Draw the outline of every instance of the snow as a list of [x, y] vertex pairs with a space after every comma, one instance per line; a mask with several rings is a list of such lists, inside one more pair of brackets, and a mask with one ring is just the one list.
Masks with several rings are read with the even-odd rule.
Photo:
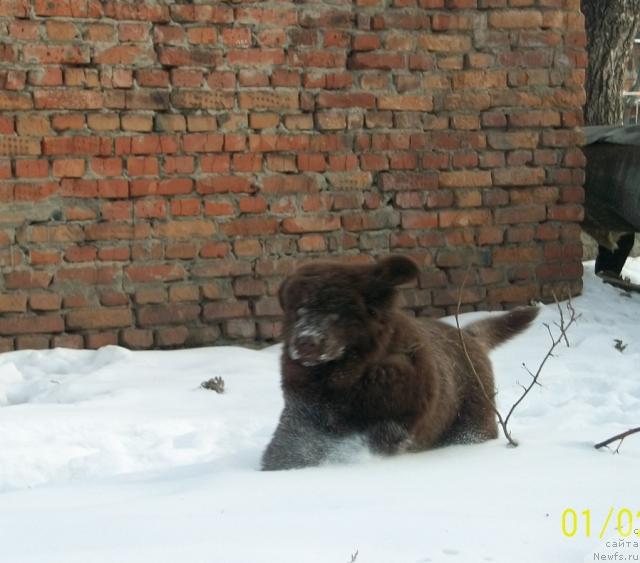
[[[233, 346], [168, 352], [133, 352], [113, 346], [96, 351], [50, 350], [0, 354], [0, 561], [14, 563], [279, 562], [371, 562], [514, 563], [578, 562], [599, 560], [592, 554], [625, 554], [640, 560], [640, 547], [612, 545], [618, 518], [624, 526], [629, 508], [634, 528], [640, 528], [640, 435], [628, 437], [618, 452], [594, 449], [592, 444], [640, 423], [640, 344], [637, 338], [640, 298], [603, 284], [592, 273], [593, 263], [585, 263], [585, 293], [572, 302], [582, 317], [569, 333], [570, 347], [562, 347], [546, 366], [540, 382], [513, 417], [511, 428], [521, 446], [508, 449], [503, 438], [479, 445], [459, 446], [383, 459], [371, 455], [355, 441], [344, 446], [342, 461], [300, 471], [258, 472], [260, 456], [275, 427], [282, 404], [278, 368], [279, 346], [257, 351]], [[549, 337], [543, 324], [558, 321], [557, 307], [545, 306], [532, 329], [492, 353], [499, 390], [498, 405], [504, 413], [529, 377], [520, 364], [535, 370], [547, 350]], [[562, 514], [572, 508], [578, 515], [576, 535], [569, 538], [562, 534]], [[225, 394], [201, 389], [200, 383], [217, 375], [225, 380]], [[630, 259], [624, 273], [640, 282], [640, 259]], [[592, 537], [586, 537], [585, 509], [590, 511]], [[615, 348], [615, 338], [627, 345], [622, 352]], [[483, 314], [463, 315], [463, 324]], [[613, 516], [599, 538], [610, 508]]]

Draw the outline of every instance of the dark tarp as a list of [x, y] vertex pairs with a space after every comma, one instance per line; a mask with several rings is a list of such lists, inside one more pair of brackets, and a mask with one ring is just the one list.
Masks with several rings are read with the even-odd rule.
[[586, 158], [585, 203], [585, 220], [583, 227], [602, 244], [611, 248], [620, 233], [640, 231], [640, 126], [635, 125], [624, 127], [599, 126], [585, 127], [586, 144], [583, 148]]

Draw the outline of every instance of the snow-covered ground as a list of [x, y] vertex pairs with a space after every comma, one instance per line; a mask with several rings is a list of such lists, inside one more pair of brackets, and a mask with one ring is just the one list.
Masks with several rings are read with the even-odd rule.
[[[354, 446], [343, 463], [295, 471], [259, 473], [259, 458], [275, 426], [282, 404], [279, 388], [278, 347], [257, 351], [231, 347], [165, 352], [132, 352], [112, 346], [96, 351], [24, 351], [0, 355], [0, 561], [10, 563], [136, 563], [319, 562], [565, 563], [603, 560], [615, 553], [640, 561], [640, 537], [629, 536], [630, 544], [612, 546], [616, 525], [640, 529], [640, 434], [627, 438], [618, 454], [593, 448], [594, 443], [640, 423], [640, 294], [626, 295], [594, 278], [592, 262], [585, 265], [585, 294], [573, 301], [581, 320], [569, 331], [570, 348], [562, 347], [544, 370], [541, 381], [517, 411], [511, 425], [521, 447], [508, 449], [503, 438], [485, 444], [454, 447], [385, 459], [377, 458]], [[512, 404], [528, 377], [520, 363], [535, 369], [547, 350], [549, 337], [543, 324], [558, 320], [556, 307], [545, 306], [533, 329], [492, 353], [499, 388], [498, 403], [503, 411]], [[220, 394], [200, 388], [201, 382], [214, 376], [224, 377], [227, 392]], [[640, 282], [640, 259], [630, 260], [625, 274]], [[615, 338], [627, 345], [622, 352], [615, 348]], [[587, 509], [591, 538], [587, 536]]]

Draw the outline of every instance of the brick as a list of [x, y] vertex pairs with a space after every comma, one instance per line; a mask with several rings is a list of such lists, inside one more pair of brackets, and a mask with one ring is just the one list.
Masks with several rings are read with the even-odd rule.
[[216, 226], [212, 221], [202, 220], [180, 220], [168, 221], [157, 226], [156, 232], [159, 237], [175, 240], [182, 240], [194, 238], [208, 238], [214, 235], [216, 231]]
[[98, 349], [107, 346], [114, 346], [118, 344], [118, 333], [114, 329], [109, 331], [93, 332], [84, 336], [85, 343], [85, 347], [91, 349]]
[[418, 39], [418, 47], [427, 51], [450, 53], [460, 52], [464, 53], [471, 50], [471, 37], [464, 35], [422, 34]]
[[66, 249], [64, 257], [67, 262], [92, 262], [96, 259], [97, 253], [97, 249], [92, 246], [71, 246]]
[[74, 284], [99, 285], [112, 284], [113, 280], [116, 275], [116, 269], [112, 267], [97, 267], [92, 264], [87, 266], [77, 267], [59, 268], [56, 273], [54, 280], [56, 284]]
[[440, 173], [439, 180], [440, 186], [446, 188], [474, 188], [492, 186], [492, 181], [491, 172], [487, 171], [479, 171], [463, 170], [465, 171], [442, 172]]
[[169, 264], [162, 264], [160, 265], [131, 265], [126, 267], [125, 272], [126, 277], [132, 282], [137, 283], [144, 283], [165, 281], [171, 281], [183, 279], [184, 275], [184, 271], [181, 266]]
[[48, 349], [50, 346], [50, 337], [46, 335], [21, 335], [16, 337], [15, 341], [17, 350], [35, 350]]
[[258, 240], [246, 239], [240, 239], [234, 241], [233, 245], [235, 254], [240, 257], [256, 257], [262, 255], [262, 246]]
[[200, 297], [200, 292], [198, 286], [177, 286], [175, 285], [170, 287], [169, 296], [169, 300], [172, 302], [199, 301]]
[[[114, 106], [106, 106], [121, 109], [125, 108], [129, 110], [167, 110], [170, 105], [170, 94], [156, 89], [140, 89], [138, 90], [128, 90], [124, 92], [124, 100], [121, 98], [117, 99]], [[105, 104], [108, 103], [105, 96]]]
[[437, 213], [412, 211], [413, 212], [402, 212], [401, 225], [403, 229], [428, 229], [437, 228], [438, 224], [438, 217]]
[[378, 109], [383, 110], [408, 111], [432, 111], [433, 107], [433, 101], [431, 95], [411, 96], [406, 95], [402, 96], [392, 96], [386, 95], [378, 98], [377, 103]]
[[85, 135], [81, 136], [47, 137], [43, 138], [43, 153], [47, 155], [62, 155], [66, 156], [71, 155], [107, 155], [111, 154], [112, 148], [112, 139], [105, 137], [99, 137]]
[[0, 335], [8, 335], [12, 336], [24, 334], [28, 335], [33, 334], [59, 333], [64, 331], [64, 322], [62, 316], [58, 315], [39, 315], [37, 316], [27, 315], [11, 317], [0, 317]]
[[26, 93], [20, 93], [4, 91], [0, 91], [0, 110], [27, 110], [33, 108], [33, 102], [30, 94]]
[[523, 263], [528, 262], [539, 263], [542, 258], [542, 249], [538, 247], [529, 247], [520, 246], [516, 247], [511, 247], [495, 248], [493, 251], [493, 260], [494, 264], [509, 263]]
[[364, 108], [371, 109], [375, 108], [376, 100], [375, 95], [366, 92], [344, 93], [340, 93], [322, 92], [317, 99], [317, 105], [321, 108]]
[[34, 311], [53, 311], [61, 309], [62, 299], [61, 295], [54, 293], [33, 293], [29, 299], [29, 306]]
[[153, 334], [151, 330], [129, 328], [123, 330], [120, 334], [120, 343], [124, 346], [131, 349], [147, 349], [153, 347]]
[[400, 69], [406, 67], [406, 62], [403, 55], [393, 54], [355, 53], [349, 58], [348, 68], [356, 70], [365, 70], [369, 69], [386, 70]]
[[340, 218], [337, 216], [315, 216], [311, 217], [301, 217], [285, 219], [282, 223], [282, 229], [284, 233], [326, 232], [340, 229]]
[[253, 190], [250, 178], [239, 176], [212, 176], [197, 181], [196, 186], [198, 193], [205, 195], [217, 193], [251, 193]]
[[531, 223], [537, 223], [545, 220], [546, 216], [546, 205], [524, 205], [522, 206], [515, 206], [499, 208], [495, 210], [495, 222], [499, 224]]
[[234, 18], [233, 9], [227, 6], [205, 5], [177, 5], [171, 7], [171, 15], [173, 20], [179, 22], [203, 22], [219, 24], [222, 23], [232, 23]]
[[[128, 174], [132, 177], [145, 176], [159, 176], [159, 167], [157, 157], [129, 157], [126, 161]], [[144, 194], [148, 193], [145, 188], [140, 188], [138, 183], [131, 181], [132, 189], [132, 195], [138, 195], [138, 189]], [[154, 190], [158, 191], [158, 182], [153, 181]], [[147, 183], [143, 183], [142, 186], [147, 186]], [[146, 188], [150, 190], [153, 188]]]
[[565, 221], [570, 221], [581, 222], [584, 217], [584, 210], [581, 205], [569, 204], [561, 205], [550, 206], [548, 210], [548, 217], [550, 220]]
[[17, 160], [15, 164], [15, 175], [19, 178], [41, 178], [48, 177], [49, 173], [49, 162], [46, 160], [34, 160], [30, 159], [26, 160]]
[[131, 325], [133, 321], [133, 315], [129, 309], [121, 308], [88, 308], [82, 309], [74, 310], [66, 314], [66, 326], [69, 330], [84, 329], [101, 329], [127, 327]]
[[153, 127], [153, 121], [152, 116], [140, 114], [123, 114], [121, 117], [121, 126], [123, 130], [128, 131], [150, 132]]
[[52, 348], [58, 348], [81, 349], [84, 347], [84, 340], [82, 335], [76, 334], [63, 334], [52, 337]]
[[234, 301], [232, 302], [218, 302], [205, 304], [203, 308], [203, 318], [208, 321], [223, 319], [248, 317], [250, 313], [248, 303], [244, 301]]
[[222, 35], [222, 42], [229, 47], [249, 47], [252, 41], [250, 28], [246, 27], [240, 28], [232, 28], [224, 29]]
[[190, 216], [199, 215], [201, 210], [201, 201], [198, 199], [193, 199], [175, 199], [171, 201], [171, 205], [170, 210], [172, 215], [177, 216]]
[[271, 218], [258, 218], [248, 217], [230, 221], [221, 225], [222, 231], [228, 236], [249, 236], [275, 234], [278, 230], [278, 220]]
[[543, 21], [542, 12], [534, 10], [497, 10], [490, 12], [488, 22], [490, 27], [502, 29], [521, 29], [542, 27]]
[[56, 41], [66, 41], [75, 39], [77, 37], [78, 31], [76, 27], [72, 23], [68, 22], [52, 21], [47, 21], [45, 25], [47, 37], [49, 40]]
[[253, 320], [237, 319], [232, 319], [224, 322], [225, 333], [228, 338], [243, 340], [253, 340], [256, 335], [256, 324]]
[[3, 0], [0, 4], [0, 16], [7, 16], [28, 17], [29, 3], [27, 0]]
[[160, 303], [167, 301], [167, 289], [160, 287], [144, 287], [136, 290], [135, 295], [135, 300], [137, 304]]
[[0, 136], [0, 156], [36, 156], [41, 154], [41, 149], [40, 142], [35, 139], [12, 137], [8, 137]]
[[230, 245], [225, 242], [209, 242], [203, 244], [200, 250], [200, 257], [205, 259], [210, 258], [223, 258], [229, 255], [230, 249]]
[[77, 178], [82, 177], [85, 171], [85, 161], [81, 159], [57, 159], [53, 161], [52, 172], [54, 177], [75, 177]]
[[87, 123], [90, 129], [98, 131], [111, 131], [119, 128], [120, 121], [118, 115], [108, 114], [89, 114], [87, 117]]
[[183, 346], [189, 335], [189, 330], [185, 327], [181, 326], [179, 327], [163, 327], [155, 331], [155, 339], [158, 346], [164, 348]]
[[16, 119], [16, 129], [19, 135], [28, 136], [41, 136], [49, 134], [51, 130], [48, 116], [35, 114], [19, 114]]
[[[36, 109], [77, 109], [82, 110], [95, 109], [99, 109], [103, 107], [103, 102], [102, 93], [92, 90], [79, 90], [70, 89], [66, 90], [35, 90], [33, 97]], [[0, 108], [2, 103], [0, 98]]]
[[130, 249], [127, 247], [102, 247], [98, 249], [98, 260], [102, 261], [121, 262], [126, 262], [130, 260]]
[[502, 150], [511, 150], [521, 148], [528, 148], [533, 149], [537, 147], [539, 142], [539, 134], [536, 132], [489, 132], [487, 136], [487, 141], [490, 148]]
[[235, 209], [232, 203], [228, 201], [205, 201], [205, 205], [204, 210], [206, 216], [230, 216], [235, 215]]
[[184, 131], [186, 130], [186, 121], [185, 117], [181, 115], [165, 114], [160, 114], [155, 116], [155, 124], [156, 130], [170, 133]]
[[481, 209], [476, 209], [472, 210], [439, 211], [439, 226], [443, 228], [460, 227], [487, 225], [491, 223], [491, 213], [489, 210]]
[[58, 264], [61, 260], [60, 255], [58, 251], [54, 251], [50, 252], [44, 251], [33, 250], [29, 253], [30, 255], [30, 263], [34, 265]]
[[242, 109], [297, 109], [300, 105], [298, 91], [282, 91], [256, 90], [252, 91], [240, 92], [239, 97], [239, 107]]
[[0, 313], [17, 313], [26, 311], [27, 295], [19, 293], [5, 293], [0, 295]]
[[540, 168], [516, 167], [511, 168], [502, 168], [493, 170], [493, 178], [495, 186], [515, 186], [538, 185], [543, 184], [545, 179], [545, 174], [544, 169]]
[[397, 226], [399, 222], [399, 218], [397, 214], [386, 210], [380, 211], [371, 211], [365, 215], [361, 213], [346, 214], [342, 216], [342, 225], [345, 230], [355, 232], [359, 231], [374, 230], [393, 228]]
[[302, 235], [298, 241], [298, 249], [302, 252], [322, 252], [326, 251], [327, 246], [326, 241], [324, 237], [320, 235]]
[[276, 65], [284, 64], [285, 60], [284, 50], [280, 49], [257, 49], [247, 48], [245, 49], [233, 49], [228, 51], [226, 58], [228, 64], [238, 66], [247, 66]]
[[277, 127], [280, 122], [280, 116], [276, 113], [251, 113], [249, 119], [250, 127], [254, 129], [268, 129]]
[[138, 324], [143, 327], [155, 326], [165, 324], [184, 324], [198, 319], [200, 314], [200, 308], [199, 304], [179, 303], [148, 305], [139, 308], [136, 313]]
[[171, 93], [171, 102], [176, 108], [187, 109], [232, 109], [234, 101], [234, 96], [232, 92], [216, 91], [212, 92], [185, 90], [178, 90]]
[[286, 129], [293, 130], [304, 130], [313, 128], [313, 116], [309, 115], [286, 115], [284, 118], [284, 122]]
[[29, 63], [46, 64], [84, 64], [89, 63], [90, 59], [89, 51], [88, 47], [84, 47], [73, 45], [26, 45], [23, 50], [23, 56], [25, 61]]

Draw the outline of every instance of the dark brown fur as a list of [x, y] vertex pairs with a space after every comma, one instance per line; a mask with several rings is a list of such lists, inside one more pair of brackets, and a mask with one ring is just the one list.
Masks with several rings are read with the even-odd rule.
[[[419, 271], [410, 259], [392, 255], [372, 266], [317, 263], [302, 267], [285, 281], [280, 290], [280, 300], [285, 314], [283, 326], [282, 382], [285, 404], [278, 426], [262, 460], [263, 470], [282, 469], [318, 464], [324, 460], [336, 438], [363, 435], [373, 451], [389, 454], [409, 450], [421, 450], [452, 442], [484, 441], [498, 436], [494, 412], [484, 396], [464, 354], [457, 329], [435, 320], [415, 320], [394, 306], [396, 286], [414, 279]], [[494, 378], [487, 351], [526, 328], [538, 312], [533, 308], [525, 308], [470, 324], [463, 332], [468, 353], [488, 395], [494, 397]]]

